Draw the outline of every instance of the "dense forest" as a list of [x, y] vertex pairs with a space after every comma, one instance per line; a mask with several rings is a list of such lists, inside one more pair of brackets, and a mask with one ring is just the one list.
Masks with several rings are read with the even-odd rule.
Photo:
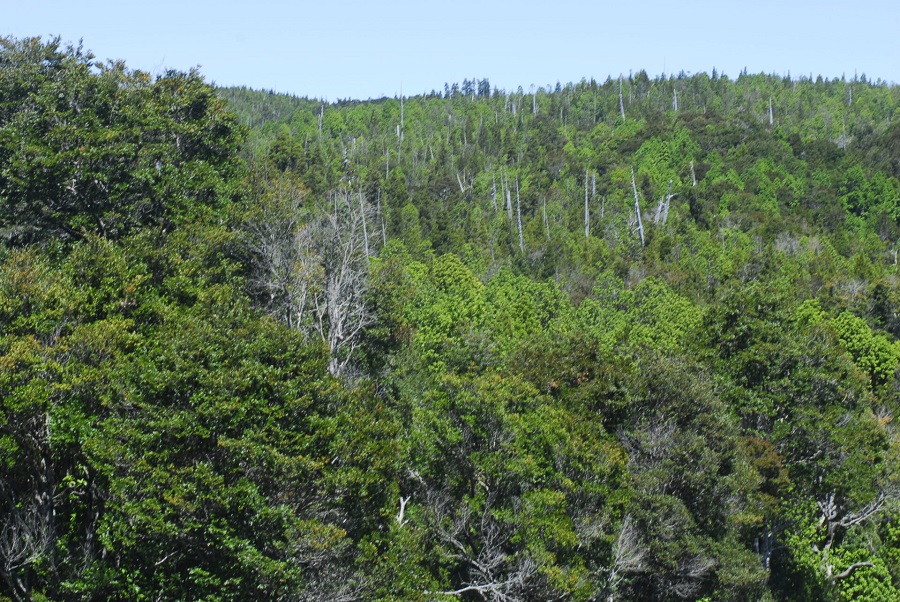
[[621, 77], [507, 91], [476, 78], [419, 96], [333, 102], [208, 84], [198, 71], [150, 75], [54, 39], [0, 39], [0, 600], [203, 600], [358, 601], [900, 600], [900, 441], [894, 416], [900, 405], [900, 86], [861, 77], [834, 79], [739, 73]]

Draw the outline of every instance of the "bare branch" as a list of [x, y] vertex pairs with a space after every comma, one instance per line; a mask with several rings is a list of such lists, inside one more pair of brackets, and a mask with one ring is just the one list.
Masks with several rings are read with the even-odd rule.
[[352, 360], [364, 329], [373, 323], [374, 317], [366, 303], [370, 250], [367, 225], [372, 213], [371, 206], [358, 193], [358, 208], [354, 208], [349, 192], [334, 192], [327, 207], [320, 205], [311, 217], [303, 219], [301, 203], [303, 196], [287, 192], [264, 209], [259, 217], [248, 224], [248, 246], [255, 259], [256, 269], [250, 280], [269, 312], [308, 336], [316, 335], [327, 345], [330, 352], [329, 371], [335, 375], [343, 374]]
[[829, 577], [833, 580], [843, 579], [848, 577], [855, 571], [860, 568], [867, 567], [874, 567], [873, 563], [867, 561], [863, 562], [858, 562], [853, 564], [841, 573]]
[[400, 509], [397, 517], [396, 518], [397, 523], [402, 527], [408, 522], [404, 518], [405, 512], [405, 508], [407, 504], [411, 498], [411, 496], [404, 497], [400, 495]]

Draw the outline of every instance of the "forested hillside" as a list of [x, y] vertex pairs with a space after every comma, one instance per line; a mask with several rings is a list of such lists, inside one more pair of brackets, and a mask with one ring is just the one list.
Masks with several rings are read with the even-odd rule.
[[900, 324], [900, 87], [859, 77], [837, 80], [752, 75], [632, 76], [507, 92], [475, 78], [427, 95], [334, 103], [206, 84], [199, 72], [149, 75], [54, 41], [2, 39], [0, 48], [0, 600], [490, 600], [900, 600], [900, 442], [896, 429]]

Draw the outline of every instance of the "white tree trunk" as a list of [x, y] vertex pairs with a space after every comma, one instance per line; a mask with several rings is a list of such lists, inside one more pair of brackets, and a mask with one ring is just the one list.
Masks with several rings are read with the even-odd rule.
[[[546, 235], [548, 242], [551, 238], [550, 235], [550, 231], [549, 224], [546, 207], [546, 197], [543, 200], [543, 220], [545, 227]], [[896, 262], [896, 253], [895, 255], [895, 264]]]
[[634, 171], [632, 166], [631, 171], [631, 176], [635, 205], [635, 212], [638, 231], [642, 247], [645, 245], [645, 241], [639, 202], [639, 196], [637, 191]]
[[493, 207], [495, 211], [495, 216], [498, 211], [497, 197], [497, 193], [496, 180], [494, 175], [492, 173], [492, 199]]
[[524, 254], [524, 246], [522, 226], [521, 213], [521, 208], [519, 192], [519, 187], [518, 176], [516, 176], [516, 202], [517, 220], [519, 240], [520, 251]]

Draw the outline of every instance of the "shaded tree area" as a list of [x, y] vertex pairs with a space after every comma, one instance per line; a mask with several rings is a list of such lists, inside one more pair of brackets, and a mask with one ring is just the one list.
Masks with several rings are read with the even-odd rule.
[[215, 90], [196, 72], [151, 76], [55, 41], [3, 39], [0, 48], [0, 585], [0, 600], [891, 600], [900, 586], [897, 462], [897, 247], [900, 192], [895, 157], [897, 87], [862, 79], [825, 81], [743, 74], [624, 78], [502, 92], [477, 78], [422, 96], [330, 103], [244, 89]]

